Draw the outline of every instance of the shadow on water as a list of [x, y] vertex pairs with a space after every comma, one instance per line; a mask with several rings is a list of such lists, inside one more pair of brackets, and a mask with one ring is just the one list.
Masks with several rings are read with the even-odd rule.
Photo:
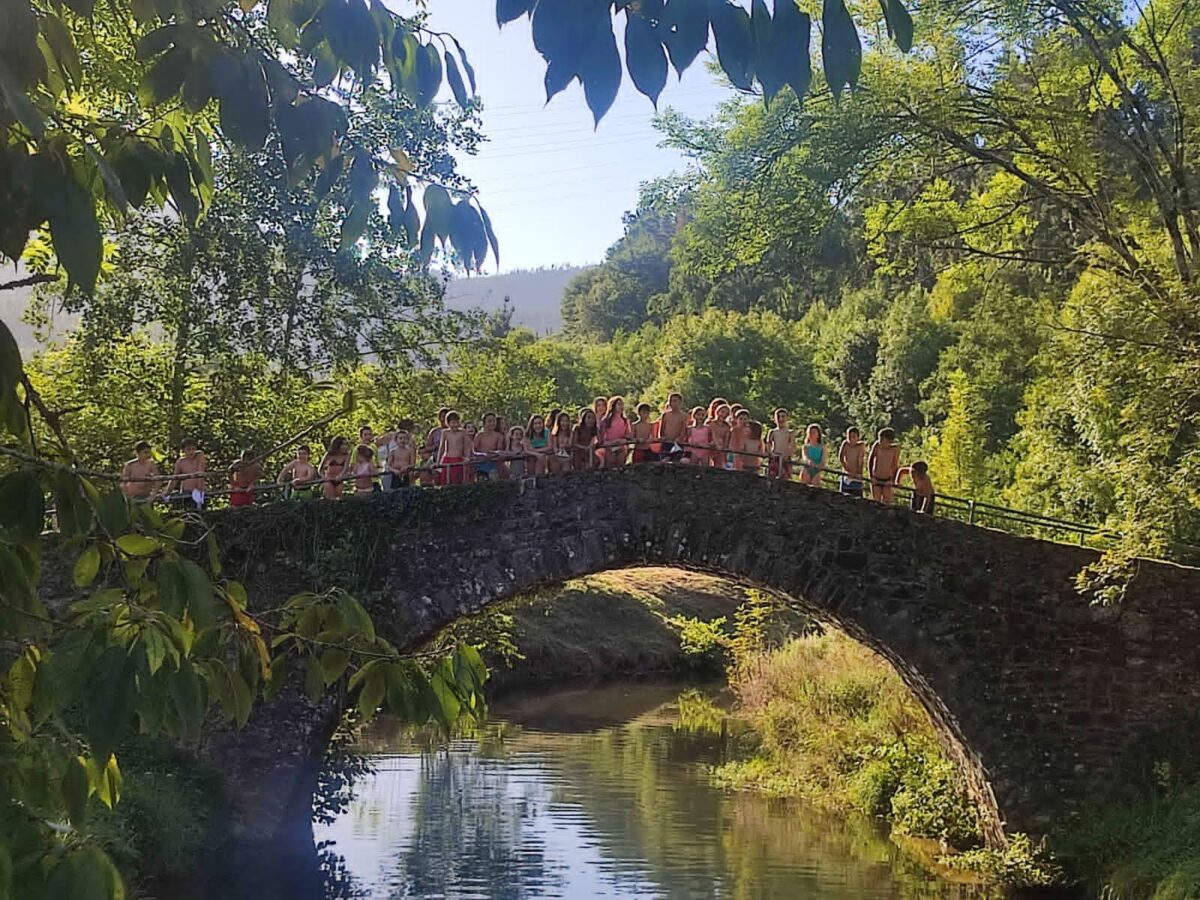
[[316, 827], [327, 897], [416, 898], [668, 898], [806, 898], [840, 900], [851, 898], [971, 898], [1004, 896], [993, 888], [941, 880], [901, 852], [871, 820], [825, 814], [803, 805], [744, 794], [726, 794], [709, 787], [703, 767], [726, 759], [737, 739], [721, 709], [719, 696], [666, 684], [621, 684], [510, 698], [495, 710], [496, 721], [474, 737], [435, 751], [422, 746], [397, 725], [381, 719], [362, 738], [360, 750], [371, 757], [376, 770], [359, 784], [357, 798], [335, 823]]

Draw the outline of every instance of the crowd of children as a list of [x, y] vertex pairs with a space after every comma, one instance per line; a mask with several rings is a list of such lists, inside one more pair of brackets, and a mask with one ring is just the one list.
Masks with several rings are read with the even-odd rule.
[[[639, 403], [632, 419], [627, 416], [623, 397], [599, 398], [575, 415], [560, 409], [531, 416], [525, 425], [510, 425], [494, 412], [484, 413], [479, 427], [446, 407], [437, 412], [437, 424], [420, 439], [413, 420], [405, 420], [377, 436], [366, 423], [360, 427], [356, 446], [343, 436], [334, 437], [315, 464], [311, 446], [301, 445], [279, 472], [275, 483], [287, 492], [312, 491], [328, 499], [386, 491], [413, 485], [459, 485], [481, 480], [510, 479], [656, 462], [713, 467], [757, 473], [817, 486], [832, 467], [820, 424], [811, 424], [800, 435], [790, 427], [787, 411], [778, 408], [767, 426], [754, 421], [746, 407], [719, 398], [686, 412], [681, 394], [672, 392], [657, 418], [650, 403]], [[931, 515], [936, 494], [925, 461], [900, 466], [900, 447], [891, 428], [882, 429], [869, 449], [858, 428], [848, 428], [836, 455], [839, 491], [891, 505], [895, 488], [907, 477], [911, 482], [911, 508]], [[180, 505], [203, 506], [209, 479], [206, 457], [193, 440], [184, 440], [170, 476], [161, 476], [148, 443], [140, 441], [121, 475], [125, 495], [142, 501], [162, 497]], [[263, 462], [249, 449], [228, 469], [228, 497], [233, 507], [253, 504]]]

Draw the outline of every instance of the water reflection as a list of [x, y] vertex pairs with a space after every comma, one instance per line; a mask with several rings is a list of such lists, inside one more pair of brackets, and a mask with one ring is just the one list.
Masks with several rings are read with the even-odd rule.
[[507, 724], [488, 730], [481, 740], [455, 742], [448, 750], [421, 752], [386, 723], [371, 730], [363, 744], [374, 757], [376, 772], [360, 785], [358, 799], [334, 825], [317, 827], [317, 839], [331, 841], [363, 895], [375, 898], [630, 898], [772, 900], [779, 898], [950, 898], [991, 896], [980, 888], [941, 882], [901, 855], [871, 822], [826, 816], [800, 805], [718, 792], [707, 785], [702, 766], [720, 761], [728, 745], [717, 714], [689, 694], [687, 722], [708, 722], [713, 728], [680, 728], [678, 688], [642, 685], [598, 688], [527, 701], [497, 711]]

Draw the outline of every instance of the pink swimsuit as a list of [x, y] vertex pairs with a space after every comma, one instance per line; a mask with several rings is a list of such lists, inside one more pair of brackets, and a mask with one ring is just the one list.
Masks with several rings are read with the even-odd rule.
[[[706, 426], [693, 426], [688, 433], [688, 444], [706, 446], [711, 445], [711, 427]], [[694, 445], [690, 451], [693, 462], [700, 465], [706, 465], [710, 462], [711, 451], [706, 449], [699, 449]]]

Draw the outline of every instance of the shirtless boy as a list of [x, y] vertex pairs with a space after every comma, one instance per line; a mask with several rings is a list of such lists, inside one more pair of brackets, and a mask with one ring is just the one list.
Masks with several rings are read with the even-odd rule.
[[410, 433], [406, 430], [397, 430], [392, 436], [388, 453], [385, 460], [385, 473], [390, 473], [392, 477], [388, 480], [393, 490], [411, 483], [412, 470], [416, 467], [416, 452]]
[[474, 465], [477, 479], [496, 480], [502, 476], [501, 463], [494, 458], [495, 454], [505, 449], [506, 445], [505, 435], [498, 430], [498, 418], [495, 413], [489, 412], [483, 416], [483, 429], [475, 436], [473, 449], [476, 454], [487, 454], [486, 458]]
[[245, 449], [237, 461], [230, 466], [229, 473], [230, 505], [236, 507], [253, 505], [254, 500], [254, 486], [257, 482], [261, 474], [261, 464], [256, 460], [252, 449]]
[[895, 477], [899, 466], [900, 447], [895, 442], [895, 431], [891, 428], [884, 428], [879, 431], [877, 440], [870, 450], [867, 463], [867, 469], [871, 480], [872, 498], [888, 506], [893, 502]]
[[838, 459], [843, 473], [839, 480], [839, 489], [841, 493], [862, 498], [864, 490], [863, 472], [866, 453], [866, 444], [861, 438], [860, 430], [853, 426], [847, 429], [845, 437], [840, 447]]
[[202, 473], [206, 472], [207, 462], [205, 454], [198, 448], [195, 440], [188, 438], [181, 442], [182, 456], [175, 462], [172, 473], [173, 477], [168, 486], [168, 493], [174, 491], [184, 496], [174, 498], [181, 506], [199, 508], [203, 506], [206, 483]]
[[461, 418], [456, 411], [448, 411], [445, 418], [445, 426], [442, 430], [437, 459], [443, 474], [441, 484], [465, 484], [465, 465], [472, 451], [471, 440], [461, 426]]
[[796, 436], [788, 427], [788, 415], [785, 409], [779, 408], [774, 411], [775, 427], [768, 432], [766, 439], [766, 452], [769, 456], [767, 477], [786, 480], [792, 477], [792, 459], [796, 450]]
[[151, 457], [151, 445], [143, 440], [134, 445], [135, 458], [127, 462], [122, 469], [121, 491], [128, 499], [146, 501], [152, 499], [157, 486], [155, 481], [136, 480], [152, 478], [161, 474], [158, 465]]
[[672, 450], [672, 446], [678, 443], [686, 442], [686, 433], [688, 425], [688, 417], [682, 408], [682, 395], [676, 391], [669, 395], [666, 409], [662, 414], [659, 421], [659, 436], [662, 443], [662, 459], [678, 462], [683, 459], [683, 449]]
[[[422, 458], [428, 463], [436, 463], [440, 452], [441, 436], [446, 424], [446, 416], [450, 411], [447, 407], [438, 408], [437, 415], [438, 425], [431, 429], [428, 433], [422, 448]], [[429, 484], [442, 483], [444, 475], [442, 469], [435, 472], [422, 472], [422, 484]]]
[[652, 408], [649, 403], [643, 402], [637, 405], [637, 419], [632, 423], [630, 431], [630, 439], [634, 442], [633, 463], [638, 464], [658, 461], [659, 456], [652, 448], [651, 444], [655, 430], [655, 423], [651, 420]]
[[296, 451], [296, 457], [283, 466], [276, 479], [277, 484], [290, 486], [289, 496], [292, 490], [310, 485], [319, 477], [316, 467], [311, 463], [311, 449], [309, 445], [300, 445]]
[[900, 485], [905, 476], [910, 477], [913, 485], [912, 494], [910, 500], [910, 507], [912, 511], [921, 514], [932, 515], [934, 510], [935, 494], [933, 483], [929, 475], [927, 461], [919, 460], [914, 462], [909, 466], [899, 468], [896, 473], [895, 484]]

